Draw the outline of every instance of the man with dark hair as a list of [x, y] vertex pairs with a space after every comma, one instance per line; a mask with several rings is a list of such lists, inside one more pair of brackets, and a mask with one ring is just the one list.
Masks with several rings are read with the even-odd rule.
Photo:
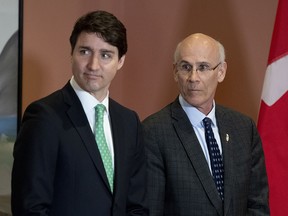
[[69, 82], [61, 89], [44, 98], [30, 104], [24, 114], [21, 127], [14, 148], [14, 161], [12, 175], [12, 211], [14, 216], [22, 215], [93, 216], [97, 215], [102, 216], [147, 215], [145, 204], [145, 167], [141, 131], [141, 126], [138, 116], [135, 112], [124, 107], [109, 97], [109, 87], [118, 70], [123, 66], [127, 49], [126, 30], [123, 24], [113, 15], [104, 11], [97, 11], [86, 14], [77, 21], [70, 37], [73, 76]]

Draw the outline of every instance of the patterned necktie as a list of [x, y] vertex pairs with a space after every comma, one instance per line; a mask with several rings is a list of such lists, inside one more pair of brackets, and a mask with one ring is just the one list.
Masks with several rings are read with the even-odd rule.
[[113, 169], [112, 161], [112, 157], [107, 144], [104, 133], [103, 121], [104, 117], [105, 106], [103, 104], [99, 104], [95, 107], [96, 111], [95, 131], [95, 133], [96, 141], [99, 149], [104, 166], [109, 183], [111, 191], [113, 192], [114, 170]]
[[219, 149], [211, 127], [211, 122], [212, 122], [210, 118], [205, 117], [203, 120], [205, 131], [205, 137], [208, 149], [209, 150], [210, 160], [212, 172], [214, 179], [219, 195], [223, 202], [224, 196], [224, 168], [221, 154]]

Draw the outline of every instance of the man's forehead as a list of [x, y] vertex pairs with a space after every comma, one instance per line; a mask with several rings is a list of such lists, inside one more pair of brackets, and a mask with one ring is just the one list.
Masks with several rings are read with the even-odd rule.
[[181, 44], [179, 52], [180, 55], [178, 56], [181, 58], [189, 57], [190, 58], [201, 58], [204, 60], [203, 61], [208, 58], [213, 58], [218, 56], [218, 53], [216, 44], [211, 41], [207, 40], [189, 40], [191, 41], [186, 41]]
[[116, 46], [112, 45], [104, 40], [104, 39], [95, 33], [92, 33], [82, 32], [79, 36], [76, 44], [80, 46], [87, 46], [94, 47], [92, 46], [99, 47], [103, 47], [100, 49], [105, 49], [113, 51], [118, 50], [118, 49]]

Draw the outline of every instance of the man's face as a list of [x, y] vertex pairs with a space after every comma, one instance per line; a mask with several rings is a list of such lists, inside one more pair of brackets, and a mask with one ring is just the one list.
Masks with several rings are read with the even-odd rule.
[[[213, 101], [218, 83], [222, 82], [224, 79], [226, 71], [226, 62], [220, 64], [218, 47], [215, 42], [206, 37], [202, 38], [201, 37], [194, 37], [186, 39], [181, 45], [176, 65], [174, 65], [174, 76], [175, 80], [178, 84], [179, 89], [180, 93], [185, 100], [191, 105], [195, 107], [204, 114], [208, 114], [212, 108]], [[185, 69], [190, 68], [194, 68], [190, 73], [184, 72], [183, 68]], [[198, 69], [197, 71], [194, 69]]]
[[124, 64], [125, 56], [123, 56], [119, 59], [118, 55], [118, 51], [117, 47], [113, 46], [106, 42], [101, 38], [94, 33], [90, 33], [82, 32], [79, 36], [72, 54], [72, 72], [77, 83], [82, 89], [88, 92], [101, 101], [106, 97], [110, 84], [117, 72]]

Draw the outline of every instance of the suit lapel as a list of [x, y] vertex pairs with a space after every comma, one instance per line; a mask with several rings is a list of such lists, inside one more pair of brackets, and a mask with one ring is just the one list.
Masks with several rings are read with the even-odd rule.
[[222, 149], [224, 157], [223, 156], [224, 162], [224, 194], [224, 215], [226, 215], [229, 209], [230, 203], [232, 199], [233, 189], [234, 175], [233, 171], [234, 161], [233, 153], [232, 149], [233, 145], [233, 140], [229, 118], [227, 117], [220, 106], [216, 106], [216, 113], [217, 123], [220, 135], [222, 145]]
[[208, 165], [199, 142], [191, 124], [186, 114], [179, 103], [177, 98], [172, 105], [171, 110], [172, 108], [172, 118], [174, 119], [173, 123], [176, 131], [186, 152], [189, 159], [207, 195], [218, 212], [219, 215], [223, 215], [223, 207], [222, 202], [219, 196], [212, 176], [211, 175]]
[[126, 158], [127, 157], [126, 152], [129, 149], [124, 145], [126, 144], [124, 135], [125, 133], [123, 125], [124, 120], [126, 119], [123, 119], [121, 114], [117, 108], [117, 106], [113, 100], [109, 98], [109, 111], [111, 124], [112, 136], [113, 138], [114, 154], [114, 201], [115, 203], [120, 202], [122, 202], [118, 200], [121, 199], [121, 189], [123, 188], [123, 184], [126, 180], [125, 181], [126, 176], [124, 175], [128, 172], [124, 169], [127, 169]]
[[108, 190], [110, 191], [109, 183], [106, 174], [104, 167], [99, 150], [98, 150], [94, 135], [92, 131], [91, 130], [89, 123], [85, 114], [81, 103], [78, 97], [69, 83], [62, 89], [63, 91], [63, 96], [66, 103], [70, 106], [67, 110], [67, 114], [75, 128], [82, 140], [86, 148], [89, 155], [105, 184], [106, 185]]
[[[115, 175], [114, 179], [119, 179], [119, 173], [123, 173], [121, 172], [121, 168], [125, 165], [123, 164], [124, 160], [124, 155], [118, 152], [122, 151], [121, 150], [121, 146], [120, 146], [122, 142], [120, 141], [122, 136], [118, 134], [123, 134], [122, 131], [123, 127], [118, 123], [123, 121], [119, 120], [120, 116], [121, 115], [117, 114], [117, 111], [114, 106], [112, 102], [111, 104], [111, 100], [109, 100], [109, 109], [111, 125], [112, 134], [113, 138], [114, 154], [114, 160], [115, 170], [114, 168]], [[118, 186], [119, 181], [114, 181], [115, 187], [115, 189], [119, 187]]]

